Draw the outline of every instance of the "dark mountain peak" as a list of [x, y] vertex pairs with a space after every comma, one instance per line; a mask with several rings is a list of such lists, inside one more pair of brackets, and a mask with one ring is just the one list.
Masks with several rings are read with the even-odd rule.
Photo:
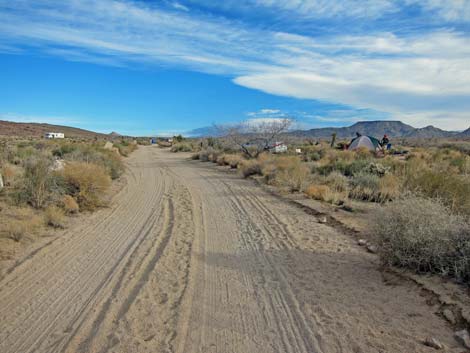
[[459, 137], [470, 137], [470, 126], [469, 128], [465, 130], [457, 135]]

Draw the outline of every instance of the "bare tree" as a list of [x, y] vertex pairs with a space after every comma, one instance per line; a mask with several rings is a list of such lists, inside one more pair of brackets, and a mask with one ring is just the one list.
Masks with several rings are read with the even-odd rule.
[[216, 125], [215, 127], [221, 137], [230, 144], [238, 148], [249, 158], [257, 158], [261, 152], [268, 150], [279, 138], [283, 133], [287, 132], [292, 123], [292, 119], [283, 118], [281, 119], [249, 120], [233, 125]]

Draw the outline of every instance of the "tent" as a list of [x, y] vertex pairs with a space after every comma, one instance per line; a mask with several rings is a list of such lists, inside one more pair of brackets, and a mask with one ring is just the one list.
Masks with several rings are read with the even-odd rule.
[[369, 136], [358, 136], [352, 140], [348, 148], [350, 150], [355, 150], [361, 148], [367, 148], [367, 149], [372, 151], [376, 151], [380, 148], [380, 144], [379, 140], [373, 137]]

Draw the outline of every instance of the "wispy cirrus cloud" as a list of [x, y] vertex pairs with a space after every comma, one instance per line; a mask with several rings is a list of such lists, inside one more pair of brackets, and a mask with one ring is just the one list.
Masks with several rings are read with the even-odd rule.
[[[276, 95], [338, 103], [358, 109], [367, 108], [426, 124], [435, 123], [441, 127], [463, 128], [469, 124], [470, 96], [470, 37], [467, 31], [453, 28], [452, 21], [467, 22], [468, 2], [428, 0], [421, 2], [409, 0], [403, 2], [387, 1], [329, 1], [257, 0], [245, 2], [228, 1], [217, 5], [227, 12], [239, 13], [249, 8], [268, 9], [286, 13], [285, 30], [281, 31], [226, 16], [218, 16], [206, 11], [185, 11], [196, 4], [205, 9], [213, 7], [214, 2], [196, 1], [166, 2], [166, 6], [151, 6], [143, 3], [111, 0], [67, 2], [52, 0], [34, 1], [18, 0], [0, 4], [0, 47], [26, 51], [38, 51], [70, 60], [92, 62], [103, 65], [126, 66], [168, 66], [230, 76], [236, 84]], [[405, 11], [407, 6], [417, 6], [422, 13], [438, 14], [445, 26], [402, 33], [399, 27], [385, 31], [377, 30], [352, 33], [324, 30], [308, 33], [290, 31], [289, 23], [307, 16], [316, 20], [326, 20], [339, 17], [378, 19]]]

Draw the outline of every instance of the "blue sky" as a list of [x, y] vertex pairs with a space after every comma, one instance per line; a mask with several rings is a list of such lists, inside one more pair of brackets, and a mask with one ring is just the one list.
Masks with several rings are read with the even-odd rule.
[[179, 133], [214, 123], [226, 123], [249, 119], [294, 117], [299, 128], [347, 125], [359, 120], [396, 119], [419, 127], [431, 124], [446, 129], [466, 129], [470, 123], [470, 0], [244, 0], [116, 1], [0, 0], [0, 119], [19, 121], [35, 121], [69, 125], [105, 132], [115, 131], [135, 135]]

